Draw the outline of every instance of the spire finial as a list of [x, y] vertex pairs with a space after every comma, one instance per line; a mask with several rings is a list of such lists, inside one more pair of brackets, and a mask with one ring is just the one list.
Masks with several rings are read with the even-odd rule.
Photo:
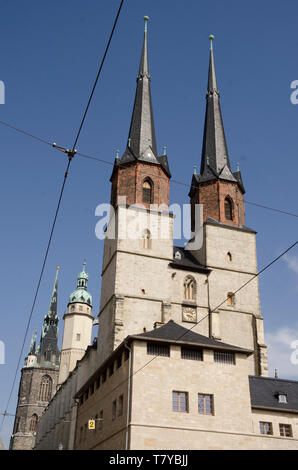
[[236, 164], [236, 171], [239, 172], [240, 170], [240, 165], [238, 161]]
[[197, 173], [197, 167], [195, 164], [193, 167], [193, 174], [196, 175]]
[[86, 260], [87, 259], [84, 259], [83, 264], [83, 272], [85, 272]]
[[163, 149], [163, 155], [167, 155], [167, 146], [164, 146]]
[[119, 157], [120, 150], [118, 148], [116, 151], [116, 158], [120, 158]]
[[145, 23], [144, 27], [144, 31], [147, 32], [147, 25], [149, 20], [149, 16], [144, 16], [144, 23]]
[[213, 44], [214, 36], [212, 33], [209, 37], [210, 43], [210, 49], [213, 50]]

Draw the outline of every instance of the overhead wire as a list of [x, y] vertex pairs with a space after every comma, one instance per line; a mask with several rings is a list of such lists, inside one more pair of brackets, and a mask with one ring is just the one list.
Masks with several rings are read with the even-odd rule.
[[[97, 75], [95, 80], [81, 121], [71, 150], [58, 148], [68, 154], [68, 162], [59, 196], [47, 246], [43, 260], [40, 274], [35, 293], [31, 310], [29, 315], [23, 340], [12, 384], [1, 424], [0, 431], [2, 430], [5, 419], [15, 384], [18, 371], [21, 360], [32, 316], [36, 302], [46, 263], [56, 223], [59, 212], [67, 178], [71, 162], [76, 152], [75, 148], [84, 124], [91, 101], [107, 55], [115, 30], [124, 1], [125, 0], [121, 0], [104, 53]], [[1, 120], [0, 123], [14, 130], [30, 137], [43, 143], [54, 146], [54, 144], [23, 130]]]

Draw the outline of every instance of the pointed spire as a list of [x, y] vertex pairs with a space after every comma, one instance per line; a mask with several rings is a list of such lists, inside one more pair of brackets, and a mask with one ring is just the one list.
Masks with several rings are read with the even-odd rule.
[[234, 179], [231, 171], [223, 124], [220, 103], [220, 96], [218, 90], [214, 61], [213, 44], [214, 36], [210, 34], [210, 52], [209, 67], [207, 91], [206, 100], [207, 99], [204, 131], [201, 166], [201, 175], [211, 170], [214, 176], [219, 176], [226, 164], [228, 168], [225, 172], [230, 178]]
[[147, 25], [149, 17], [145, 16], [144, 19], [145, 23], [144, 38], [140, 63], [139, 72], [137, 78], [137, 85], [133, 111], [129, 134], [128, 140], [129, 144], [127, 145], [137, 159], [144, 156], [145, 151], [150, 147], [148, 152], [146, 152], [146, 157], [149, 157], [154, 160], [157, 156], [157, 150], [155, 133], [150, 86], [150, 79], [148, 59], [147, 30]]
[[49, 317], [53, 317], [57, 316], [57, 303], [58, 285], [58, 273], [60, 268], [58, 265], [56, 268], [56, 276], [55, 278], [54, 285], [52, 293], [50, 305], [49, 309], [48, 314]]

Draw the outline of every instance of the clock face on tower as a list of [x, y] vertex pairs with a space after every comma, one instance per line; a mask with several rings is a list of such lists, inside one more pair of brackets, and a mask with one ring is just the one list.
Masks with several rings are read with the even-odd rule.
[[197, 313], [196, 308], [190, 307], [183, 307], [182, 310], [182, 321], [192, 322], [196, 322], [197, 320]]

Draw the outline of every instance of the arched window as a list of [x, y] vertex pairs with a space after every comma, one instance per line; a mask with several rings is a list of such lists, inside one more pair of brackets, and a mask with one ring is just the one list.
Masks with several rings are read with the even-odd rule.
[[231, 293], [231, 292], [227, 294], [227, 305], [230, 306], [234, 306], [235, 304], [235, 297], [234, 293]]
[[196, 290], [196, 283], [194, 279], [190, 276], [187, 276], [184, 282], [184, 299], [189, 300], [195, 300]]
[[226, 197], [224, 205], [225, 205], [225, 218], [228, 220], [233, 220], [233, 207], [232, 200], [228, 197]]
[[33, 414], [30, 420], [29, 427], [29, 432], [35, 432], [38, 420], [38, 416], [35, 414]]
[[227, 261], [232, 262], [232, 255], [229, 251], [227, 254]]
[[145, 249], [150, 249], [151, 247], [151, 234], [149, 230], [147, 228], [143, 233], [141, 241], [141, 247]]
[[150, 179], [146, 179], [143, 183], [143, 189], [142, 202], [146, 204], [150, 204], [153, 203], [153, 185]]
[[41, 401], [49, 401], [51, 397], [52, 391], [52, 380], [50, 376], [46, 375], [42, 377], [41, 381], [39, 399]]

